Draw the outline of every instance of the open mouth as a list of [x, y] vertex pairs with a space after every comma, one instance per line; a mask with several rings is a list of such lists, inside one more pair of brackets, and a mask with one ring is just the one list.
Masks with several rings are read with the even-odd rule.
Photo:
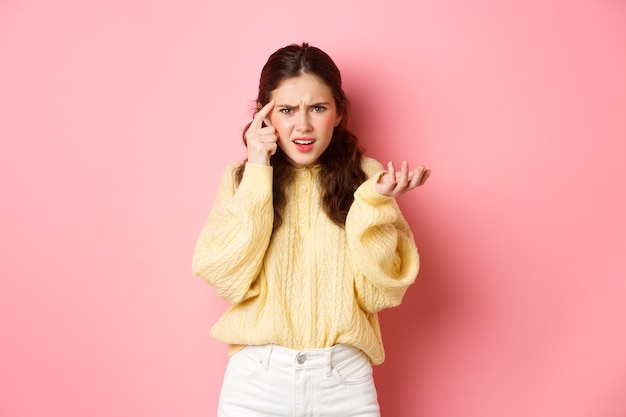
[[307, 138], [298, 138], [292, 140], [297, 150], [302, 153], [307, 153], [313, 150], [316, 141], [315, 139]]
[[292, 142], [297, 145], [311, 145], [316, 142], [312, 139], [294, 139]]

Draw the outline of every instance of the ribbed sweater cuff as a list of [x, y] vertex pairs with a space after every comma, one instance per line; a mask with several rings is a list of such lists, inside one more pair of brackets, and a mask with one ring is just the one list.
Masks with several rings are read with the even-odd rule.
[[376, 191], [376, 184], [381, 176], [385, 173], [385, 171], [381, 171], [374, 175], [373, 175], [367, 180], [359, 186], [355, 193], [355, 197], [373, 206], [377, 206], [388, 202], [393, 199], [392, 197], [384, 196], [380, 194]]
[[267, 192], [272, 190], [273, 178], [273, 168], [270, 166], [250, 163], [246, 162], [244, 173], [239, 188], [246, 190]]

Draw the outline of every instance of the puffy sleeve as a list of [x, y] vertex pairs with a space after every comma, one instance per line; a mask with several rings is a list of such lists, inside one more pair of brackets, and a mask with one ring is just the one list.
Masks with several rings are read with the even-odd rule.
[[238, 164], [230, 165], [222, 175], [217, 195], [211, 211], [198, 239], [193, 257], [193, 273], [207, 281], [221, 297], [233, 304], [257, 295], [258, 289], [253, 285], [260, 272], [266, 250], [268, 246], [273, 226], [272, 177], [273, 171], [272, 167], [247, 163], [241, 183], [237, 187], [233, 174]]
[[419, 258], [413, 235], [394, 198], [383, 196], [377, 193], [375, 184], [384, 172], [381, 165], [376, 161], [369, 159], [364, 162], [364, 169], [369, 178], [355, 191], [354, 200], [346, 220], [346, 230], [349, 251], [356, 275], [355, 282], [355, 291], [358, 303], [364, 311], [374, 313], [386, 308], [399, 305], [408, 287], [415, 281], [419, 268]]

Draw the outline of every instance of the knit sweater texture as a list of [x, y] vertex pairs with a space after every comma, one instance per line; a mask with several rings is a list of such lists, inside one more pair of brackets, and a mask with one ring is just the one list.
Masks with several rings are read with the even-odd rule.
[[394, 199], [376, 193], [375, 185], [383, 171], [381, 164], [370, 158], [363, 157], [361, 166], [369, 178], [355, 191], [344, 229], [332, 222], [320, 206], [321, 192], [317, 182], [320, 167], [295, 169], [295, 180], [285, 189], [288, 199], [284, 212], [282, 225], [273, 231], [272, 167], [247, 163], [241, 183], [237, 186], [233, 174], [238, 164], [232, 164], [224, 171], [213, 207], [198, 239], [193, 259], [193, 272], [204, 279], [231, 305], [211, 329], [212, 337], [231, 345], [231, 354], [245, 345], [275, 344], [293, 349], [323, 348], [343, 343], [357, 347], [366, 353], [374, 365], [384, 362], [384, 352], [377, 313], [383, 309], [399, 305], [409, 285], [413, 283], [418, 273], [419, 259], [413, 236]]

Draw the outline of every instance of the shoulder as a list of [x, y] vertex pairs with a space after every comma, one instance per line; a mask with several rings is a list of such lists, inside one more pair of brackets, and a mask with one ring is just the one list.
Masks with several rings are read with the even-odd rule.
[[384, 170], [384, 169], [381, 163], [374, 159], [369, 157], [363, 156], [361, 159], [361, 167], [367, 176], [368, 178]]
[[225, 166], [225, 167], [222, 172], [222, 176], [231, 176], [235, 174], [235, 172], [239, 170], [242, 165], [246, 165], [242, 162], [232, 162]]
[[224, 168], [223, 172], [224, 174], [236, 172], [242, 165], [245, 165], [245, 162], [238, 161], [240, 162], [234, 162], [230, 163]]
[[221, 178], [221, 183], [224, 185], [233, 186], [237, 181], [236, 176], [237, 178], [237, 172], [244, 163], [240, 162], [234, 162], [227, 165], [222, 169]]

